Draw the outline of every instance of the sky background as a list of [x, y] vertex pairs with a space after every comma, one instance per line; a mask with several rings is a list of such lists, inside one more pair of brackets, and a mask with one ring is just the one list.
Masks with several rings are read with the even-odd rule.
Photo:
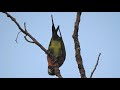
[[[83, 12], [81, 16], [81, 21], [79, 27], [79, 38], [81, 49], [81, 53], [83, 60], [84, 67], [86, 71], [86, 76], [89, 77], [96, 63], [97, 59], [99, 53], [102, 53], [100, 59], [99, 64], [93, 76], [93, 78], [120, 78], [120, 40], [119, 42], [120, 36], [120, 13], [118, 12]], [[56, 78], [56, 76], [52, 76], [48, 75], [48, 69], [46, 55], [39, 47], [34, 44], [29, 43], [24, 40], [24, 34], [20, 33], [18, 39], [18, 45], [15, 41], [17, 34], [19, 31], [18, 27], [4, 14], [0, 12], [0, 78]], [[77, 64], [75, 59], [75, 55], [74, 44], [72, 36], [74, 28], [74, 25], [76, 17], [76, 12], [10, 12], [11, 15], [15, 17], [22, 27], [24, 27], [24, 22], [26, 22], [27, 29], [29, 33], [33, 36], [47, 49], [51, 38], [51, 28], [52, 24], [51, 19], [51, 14], [53, 15], [54, 19], [55, 26], [60, 25], [60, 29], [62, 34], [66, 49], [66, 59], [64, 63], [60, 68], [61, 73], [64, 78], [79, 78], [80, 76]]]

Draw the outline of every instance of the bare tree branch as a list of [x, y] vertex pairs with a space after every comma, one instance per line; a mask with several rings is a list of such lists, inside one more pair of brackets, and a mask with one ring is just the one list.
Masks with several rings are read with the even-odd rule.
[[99, 60], [101, 53], [99, 53], [97, 61], [95, 66], [92, 72], [91, 73], [90, 77], [91, 79], [98, 65]]
[[58, 63], [56, 63], [55, 66], [55, 72], [56, 76], [60, 77], [58, 78], [63, 78], [60, 73], [60, 71], [58, 67], [59, 67]]
[[30, 43], [36, 43], [27, 39], [27, 35], [23, 37], [25, 38], [25, 40]]
[[24, 27], [26, 32], [27, 32], [26, 25], [25, 21], [24, 23]]
[[[27, 35], [23, 37], [25, 38], [25, 40], [30, 43], [36, 43], [33, 41], [31, 41], [27, 39]], [[24, 28], [27, 33], [26, 25], [25, 21], [24, 23]]]
[[80, 52], [81, 48], [80, 50], [80, 46], [78, 38], [78, 33], [79, 27], [80, 17], [82, 12], [77, 12], [75, 26], [74, 27], [74, 31], [72, 36], [74, 41], [75, 47], [75, 53], [76, 61], [78, 65], [79, 73], [80, 71], [81, 78], [86, 78], [85, 70], [83, 64], [82, 58]]
[[[9, 17], [17, 26], [22, 33], [26, 35], [25, 37], [28, 36], [31, 40], [33, 40], [34, 43], [38, 46], [48, 55], [55, 61], [57, 61], [57, 58], [53, 55], [40, 44], [31, 34], [27, 32], [25, 22], [24, 24], [25, 30], [21, 28], [21, 27], [14, 17], [9, 14], [10, 13], [4, 12], [2, 12], [8, 16], [6, 17]], [[57, 63], [55, 63], [55, 73], [58, 78], [62, 78], [62, 76], [61, 76], [59, 68]], [[28, 40], [25, 38], [26, 39], [29, 43], [29, 40]], [[30, 42], [31, 44], [31, 41]]]
[[17, 44], [19, 42], [17, 40], [19, 35], [21, 31], [17, 34], [16, 40], [15, 40]]

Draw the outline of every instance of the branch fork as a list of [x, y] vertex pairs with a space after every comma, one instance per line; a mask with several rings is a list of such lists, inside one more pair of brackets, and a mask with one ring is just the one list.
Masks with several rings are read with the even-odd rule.
[[[25, 40], [30, 43], [35, 43], [37, 46], [40, 47], [45, 53], [46, 54], [49, 55], [52, 59], [56, 61], [58, 59], [54, 57], [50, 52], [47, 51], [27, 30], [26, 28], [26, 23], [24, 23], [24, 29], [23, 28], [22, 29], [18, 22], [16, 20], [13, 16], [11, 16], [9, 13], [6, 12], [2, 12], [7, 15], [7, 17], [9, 17], [17, 26], [19, 28], [20, 32], [18, 33], [15, 41], [17, 42], [18, 36], [20, 34], [21, 31], [24, 34], [26, 35], [24, 36]], [[56, 68], [55, 68], [55, 73], [58, 78], [62, 78], [62, 76], [60, 72], [59, 68], [57, 63], [55, 63]], [[29, 40], [27, 39], [27, 35], [32, 41]], [[25, 29], [25, 30], [24, 29]]]

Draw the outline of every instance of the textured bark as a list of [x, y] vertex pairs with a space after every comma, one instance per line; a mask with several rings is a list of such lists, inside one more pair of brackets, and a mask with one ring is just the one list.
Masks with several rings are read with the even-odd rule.
[[80, 18], [82, 12], [77, 12], [75, 26], [74, 24], [74, 29], [73, 36], [72, 36], [74, 41], [75, 47], [75, 53], [76, 61], [78, 65], [79, 73], [80, 71], [81, 78], [86, 78], [85, 70], [83, 65], [83, 61], [80, 53], [81, 48], [80, 50], [80, 44], [78, 38], [78, 32], [79, 28]]

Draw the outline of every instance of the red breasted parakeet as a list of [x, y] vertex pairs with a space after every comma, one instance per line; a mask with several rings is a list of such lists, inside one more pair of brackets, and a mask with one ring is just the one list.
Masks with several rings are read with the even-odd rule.
[[[52, 22], [52, 35], [48, 49], [48, 52], [49, 50], [51, 54], [52, 53], [57, 59], [57, 61], [56, 64], [57, 62], [60, 68], [63, 63], [64, 63], [66, 56], [66, 52], [63, 40], [61, 34], [59, 27], [59, 26], [56, 28], [55, 28], [52, 15], [51, 14]], [[55, 75], [54, 64], [54, 60], [53, 60], [48, 56], [47, 55], [48, 67], [48, 74], [51, 75]], [[60, 37], [57, 33], [59, 29]]]

